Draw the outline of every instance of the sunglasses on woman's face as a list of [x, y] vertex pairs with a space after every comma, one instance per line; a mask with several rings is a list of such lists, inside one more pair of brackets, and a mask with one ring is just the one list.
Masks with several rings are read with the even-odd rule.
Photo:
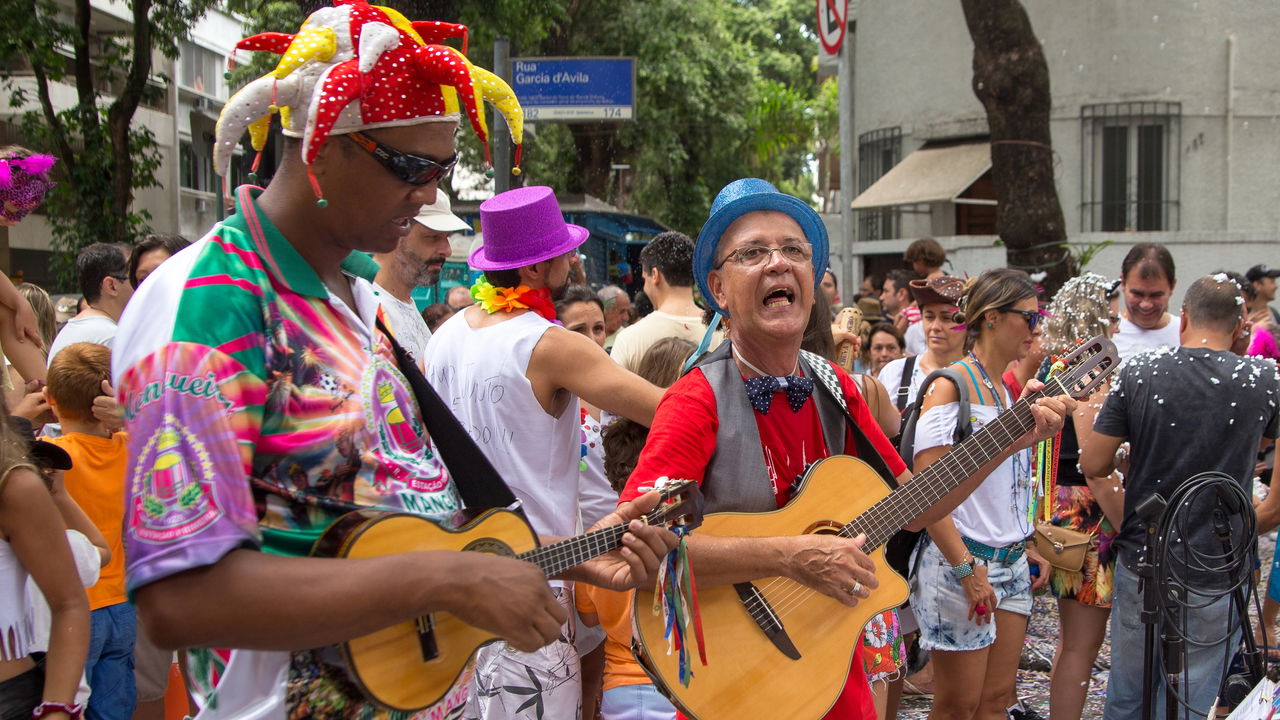
[[1007, 308], [999, 312], [1019, 314], [1026, 320], [1030, 331], [1035, 331], [1043, 316], [1037, 311], [1030, 311]]
[[413, 186], [424, 186], [444, 178], [450, 173], [458, 161], [457, 153], [442, 162], [421, 156], [402, 152], [381, 143], [360, 132], [353, 132], [345, 135], [374, 157], [380, 164], [400, 180]]

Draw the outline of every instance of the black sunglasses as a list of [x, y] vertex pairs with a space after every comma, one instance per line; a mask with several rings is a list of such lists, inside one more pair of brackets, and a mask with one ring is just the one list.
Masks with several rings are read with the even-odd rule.
[[381, 143], [359, 132], [353, 132], [345, 135], [374, 157], [385, 168], [403, 182], [416, 186], [423, 186], [442, 179], [450, 173], [458, 161], [457, 153], [442, 162], [421, 156], [402, 152]]
[[1001, 312], [1019, 314], [1026, 320], [1030, 331], [1034, 331], [1037, 327], [1043, 317], [1038, 311], [1028, 311], [1009, 308], [999, 310]]

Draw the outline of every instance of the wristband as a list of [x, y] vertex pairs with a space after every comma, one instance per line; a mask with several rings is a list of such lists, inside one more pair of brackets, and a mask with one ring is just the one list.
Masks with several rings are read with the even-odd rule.
[[32, 710], [32, 718], [41, 718], [48, 714], [59, 712], [67, 713], [74, 720], [78, 720], [81, 716], [84, 708], [84, 704], [67, 704], [55, 702], [43, 702]]
[[958, 565], [952, 566], [951, 569], [953, 575], [956, 580], [959, 581], [974, 574], [974, 568], [973, 561], [970, 559]]

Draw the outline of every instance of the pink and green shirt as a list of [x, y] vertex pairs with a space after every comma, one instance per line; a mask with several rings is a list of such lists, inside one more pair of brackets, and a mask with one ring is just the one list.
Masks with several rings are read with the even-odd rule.
[[[369, 281], [378, 269], [368, 256], [354, 252], [343, 265], [356, 299], [352, 309], [329, 292], [313, 269], [255, 206], [258, 189], [243, 187], [237, 192], [237, 213], [158, 268], [134, 296], [121, 319], [112, 367], [130, 436], [125, 539], [129, 591], [185, 570], [214, 564], [231, 550], [244, 547], [304, 556], [319, 533], [344, 512], [369, 506], [445, 519], [461, 508], [461, 499], [425, 433], [419, 409], [385, 336], [375, 328], [380, 306]], [[235, 697], [250, 687], [230, 688], [220, 684], [208, 700], [234, 714]], [[223, 654], [207, 677], [236, 675], [234, 657]], [[250, 676], [268, 675], [259, 664]]]

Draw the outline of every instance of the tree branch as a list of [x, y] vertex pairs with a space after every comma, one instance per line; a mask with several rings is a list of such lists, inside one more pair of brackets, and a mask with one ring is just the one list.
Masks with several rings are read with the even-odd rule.
[[32, 66], [37, 82], [37, 88], [43, 114], [50, 127], [61, 160], [67, 167], [73, 167], [77, 164], [76, 157], [66, 131], [65, 125], [58, 116], [51, 99], [47, 69], [40, 63], [33, 62]]
[[[113, 156], [112, 193], [111, 204], [118, 217], [127, 215], [133, 196], [133, 177], [134, 173], [130, 144], [130, 125], [145, 91], [152, 65], [153, 29], [149, 16], [153, 0], [134, 0], [132, 6], [134, 38], [130, 68], [123, 88], [108, 110], [107, 117]], [[128, 237], [113, 238], [119, 241], [130, 241]], [[124, 233], [123, 227], [117, 226], [117, 233]]]
[[76, 0], [75, 21], [75, 31], [73, 35], [74, 61], [77, 94], [86, 134], [98, 127], [98, 116], [96, 110], [96, 98], [92, 60], [89, 44], [91, 23], [91, 13], [90, 0]]

